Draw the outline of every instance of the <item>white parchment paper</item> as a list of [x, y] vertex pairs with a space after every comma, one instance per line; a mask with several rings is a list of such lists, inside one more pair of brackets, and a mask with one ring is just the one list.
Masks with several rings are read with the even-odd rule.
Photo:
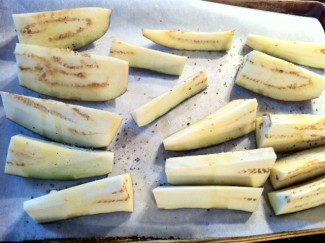
[[[255, 148], [254, 133], [217, 146], [185, 153], [165, 152], [162, 145], [163, 138], [209, 114], [232, 99], [257, 97], [259, 104], [259, 113], [269, 112], [278, 113], [306, 113], [325, 114], [325, 94], [315, 100], [304, 102], [281, 102], [263, 97], [233, 85], [236, 72], [244, 57], [251, 49], [244, 45], [248, 33], [263, 34], [268, 36], [294, 40], [325, 42], [324, 33], [316, 19], [285, 15], [198, 1], [179, 0], [125, 1], [114, 0], [108, 1], [93, 0], [37, 1], [28, 0], [24, 1], [0, 1], [0, 89], [20, 94], [49, 98], [19, 86], [13, 52], [17, 39], [12, 20], [11, 14], [91, 6], [105, 7], [113, 10], [110, 28], [102, 38], [81, 50], [103, 55], [108, 55], [111, 36], [128, 42], [171, 53], [188, 56], [189, 60], [181, 77], [168, 76], [148, 71], [130, 69], [129, 86], [127, 93], [113, 101], [96, 103], [85, 102], [81, 105], [117, 112], [123, 115], [124, 122], [115, 141], [107, 149], [115, 152], [115, 163], [112, 175], [131, 172], [134, 181], [135, 201], [135, 213], [114, 213], [89, 216], [48, 224], [36, 224], [23, 210], [23, 201], [46, 194], [53, 189], [61, 189], [100, 178], [92, 178], [74, 181], [60, 181], [29, 179], [4, 174], [6, 155], [10, 137], [19, 133], [36, 137], [40, 137], [5, 118], [1, 102], [0, 111], [0, 240], [26, 240], [56, 238], [126, 237], [133, 236], [191, 238], [217, 238], [246, 236], [307, 229], [325, 228], [325, 206], [285, 216], [275, 217], [267, 200], [266, 193], [272, 189], [267, 182], [263, 196], [256, 211], [252, 213], [217, 209], [205, 210], [194, 210], [188, 209], [167, 211], [157, 209], [151, 190], [156, 187], [166, 183], [164, 170], [165, 158], [175, 156], [214, 153], [228, 151]], [[156, 45], [141, 35], [141, 28], [176, 29], [191, 31], [213, 31], [237, 29], [233, 47], [229, 52], [200, 52], [176, 51]], [[162, 118], [143, 128], [138, 128], [130, 116], [131, 111], [171, 88], [178, 83], [202, 69], [206, 69], [210, 80], [208, 89], [180, 105]], [[313, 70], [319, 73], [324, 70]]]

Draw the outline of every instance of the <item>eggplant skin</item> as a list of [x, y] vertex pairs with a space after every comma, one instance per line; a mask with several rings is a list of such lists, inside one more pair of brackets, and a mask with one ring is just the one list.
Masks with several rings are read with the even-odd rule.
[[77, 49], [95, 41], [104, 35], [108, 30], [110, 22], [111, 11], [110, 9], [90, 7], [88, 8], [64, 9], [63, 10], [21, 14], [14, 14], [13, 19], [20, 43], [38, 45], [51, 47]]

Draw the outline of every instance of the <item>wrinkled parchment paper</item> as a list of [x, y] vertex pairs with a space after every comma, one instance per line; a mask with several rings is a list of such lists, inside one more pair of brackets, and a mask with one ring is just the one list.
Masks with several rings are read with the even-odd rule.
[[[85, 102], [81, 105], [117, 112], [123, 115], [124, 122], [115, 141], [107, 149], [115, 152], [115, 163], [113, 171], [110, 176], [131, 172], [134, 181], [135, 201], [135, 213], [115, 213], [84, 217], [48, 224], [36, 224], [23, 210], [23, 201], [45, 194], [54, 189], [61, 189], [101, 178], [92, 178], [74, 181], [57, 181], [22, 178], [4, 174], [5, 160], [10, 137], [19, 133], [36, 137], [40, 137], [5, 118], [2, 103], [0, 109], [0, 240], [28, 240], [49, 238], [112, 237], [148, 236], [155, 237], [208, 238], [237, 237], [316, 228], [325, 228], [325, 206], [285, 216], [276, 217], [272, 211], [265, 195], [271, 188], [268, 182], [257, 210], [253, 213], [217, 209], [205, 210], [193, 210], [189, 209], [166, 211], [157, 209], [151, 190], [156, 187], [166, 183], [164, 171], [165, 158], [175, 156], [214, 153], [228, 151], [255, 148], [255, 139], [253, 134], [213, 147], [185, 153], [165, 152], [162, 146], [163, 138], [209, 114], [232, 99], [257, 97], [259, 104], [259, 113], [269, 112], [278, 113], [306, 113], [325, 114], [325, 94], [318, 99], [305, 102], [280, 102], [263, 97], [233, 85], [236, 72], [245, 54], [252, 50], [244, 44], [248, 33], [263, 34], [268, 36], [294, 40], [325, 42], [324, 33], [320, 25], [315, 19], [285, 15], [198, 1], [179, 0], [127, 1], [114, 0], [108, 1], [93, 0], [37, 1], [28, 0], [24, 1], [0, 1], [0, 90], [38, 97], [46, 97], [19, 86], [13, 52], [17, 39], [12, 20], [11, 14], [91, 6], [105, 7], [113, 10], [110, 27], [105, 36], [81, 50], [102, 55], [109, 54], [110, 38], [115, 37], [128, 42], [171, 53], [188, 56], [189, 60], [183, 73], [180, 78], [147, 71], [131, 69], [128, 92], [114, 101], [95, 103]], [[200, 52], [176, 51], [156, 45], [141, 35], [141, 28], [176, 29], [192, 31], [213, 31], [237, 29], [233, 47], [229, 52]], [[131, 111], [167, 90], [202, 69], [206, 69], [210, 80], [208, 89], [185, 102], [158, 120], [143, 128], [138, 128], [130, 116]], [[313, 70], [322, 74], [324, 70]], [[66, 101], [75, 104], [78, 102]]]

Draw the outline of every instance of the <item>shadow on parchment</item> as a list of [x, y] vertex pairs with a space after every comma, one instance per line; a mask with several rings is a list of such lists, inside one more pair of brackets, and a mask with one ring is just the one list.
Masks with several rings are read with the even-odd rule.
[[[85, 216], [67, 220], [44, 224], [38, 224], [31, 219], [26, 213], [22, 214], [21, 218], [16, 221], [16, 225], [12, 225], [7, 231], [3, 233], [3, 240], [8, 241], [35, 240], [73, 238], [89, 238], [89, 236], [96, 238], [115, 237], [119, 235], [116, 233], [110, 233], [118, 228], [131, 217], [131, 213], [127, 212], [114, 212], [116, 213], [100, 214], [89, 216]], [[18, 228], [22, 230], [22, 234], [18, 236], [16, 231]]]
[[19, 43], [18, 37], [17, 36], [13, 36], [12, 39], [8, 40], [9, 41], [4, 44], [6, 45], [1, 46], [0, 49], [0, 60], [7, 61], [15, 61], [15, 56], [14, 52], [16, 45], [16, 43]]
[[136, 82], [144, 83], [142, 82], [147, 83], [149, 85], [153, 83], [157, 80], [158, 81], [164, 80], [165, 81], [175, 81], [179, 79], [179, 76], [175, 75], [170, 75], [157, 72], [145, 69], [137, 68], [130, 67], [129, 74], [129, 82], [131, 82], [138, 83]]
[[16, 44], [18, 40], [17, 36], [14, 36], [11, 40], [7, 42], [4, 46], [0, 47], [0, 60], [5, 62], [1, 65], [1, 69], [0, 73], [2, 73], [2, 77], [0, 77], [0, 90], [3, 91], [14, 92], [16, 89], [18, 85], [17, 71], [15, 66], [15, 57], [14, 52]]

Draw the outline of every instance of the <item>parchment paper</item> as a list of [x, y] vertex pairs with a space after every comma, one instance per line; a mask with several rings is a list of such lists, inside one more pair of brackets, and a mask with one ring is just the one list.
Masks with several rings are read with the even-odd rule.
[[[217, 209], [205, 210], [193, 210], [189, 209], [168, 211], [157, 209], [151, 190], [156, 187], [166, 183], [164, 169], [165, 159], [174, 156], [201, 154], [255, 148], [254, 133], [220, 145], [185, 153], [172, 153], [164, 151], [162, 144], [163, 138], [209, 114], [232, 99], [257, 97], [259, 104], [259, 113], [269, 112], [278, 113], [306, 113], [325, 114], [324, 95], [315, 100], [304, 102], [281, 102], [262, 97], [233, 85], [236, 72], [245, 54], [252, 50], [244, 45], [248, 33], [263, 34], [268, 36], [294, 40], [325, 42], [324, 33], [319, 23], [314, 19], [240, 8], [205, 2], [184, 0], [122, 1], [116, 0], [106, 1], [93, 0], [37, 1], [0, 1], [0, 90], [38, 97], [46, 97], [19, 86], [13, 52], [17, 39], [11, 17], [11, 13], [21, 13], [52, 10], [66, 8], [93, 6], [111, 8], [113, 11], [109, 31], [99, 40], [81, 50], [104, 55], [109, 54], [110, 38], [115, 37], [128, 42], [171, 53], [188, 56], [189, 60], [181, 77], [168, 76], [148, 71], [131, 69], [128, 92], [114, 101], [95, 103], [85, 102], [81, 105], [117, 112], [123, 115], [124, 122], [115, 141], [107, 149], [115, 152], [115, 164], [111, 176], [131, 171], [134, 183], [135, 199], [135, 213], [115, 213], [84, 217], [48, 224], [36, 224], [23, 210], [23, 201], [46, 194], [53, 189], [61, 189], [94, 180], [101, 177], [72, 181], [57, 181], [22, 178], [4, 174], [5, 160], [10, 137], [19, 133], [36, 137], [40, 137], [5, 118], [2, 103], [0, 109], [0, 240], [29, 240], [49, 238], [100, 237], [127, 237], [131, 236], [191, 238], [213, 238], [246, 236], [325, 227], [325, 206], [285, 216], [276, 217], [272, 211], [265, 195], [271, 188], [268, 182], [257, 210], [253, 213]], [[161, 47], [144, 38], [141, 33], [141, 28], [178, 29], [192, 31], [213, 31], [237, 29], [233, 47], [229, 52], [201, 52], [177, 51]], [[174, 86], [178, 83], [202, 69], [206, 69], [210, 80], [210, 85], [207, 90], [185, 102], [158, 120], [143, 128], [138, 128], [130, 116], [131, 111]], [[314, 70], [322, 74], [324, 70]]]

